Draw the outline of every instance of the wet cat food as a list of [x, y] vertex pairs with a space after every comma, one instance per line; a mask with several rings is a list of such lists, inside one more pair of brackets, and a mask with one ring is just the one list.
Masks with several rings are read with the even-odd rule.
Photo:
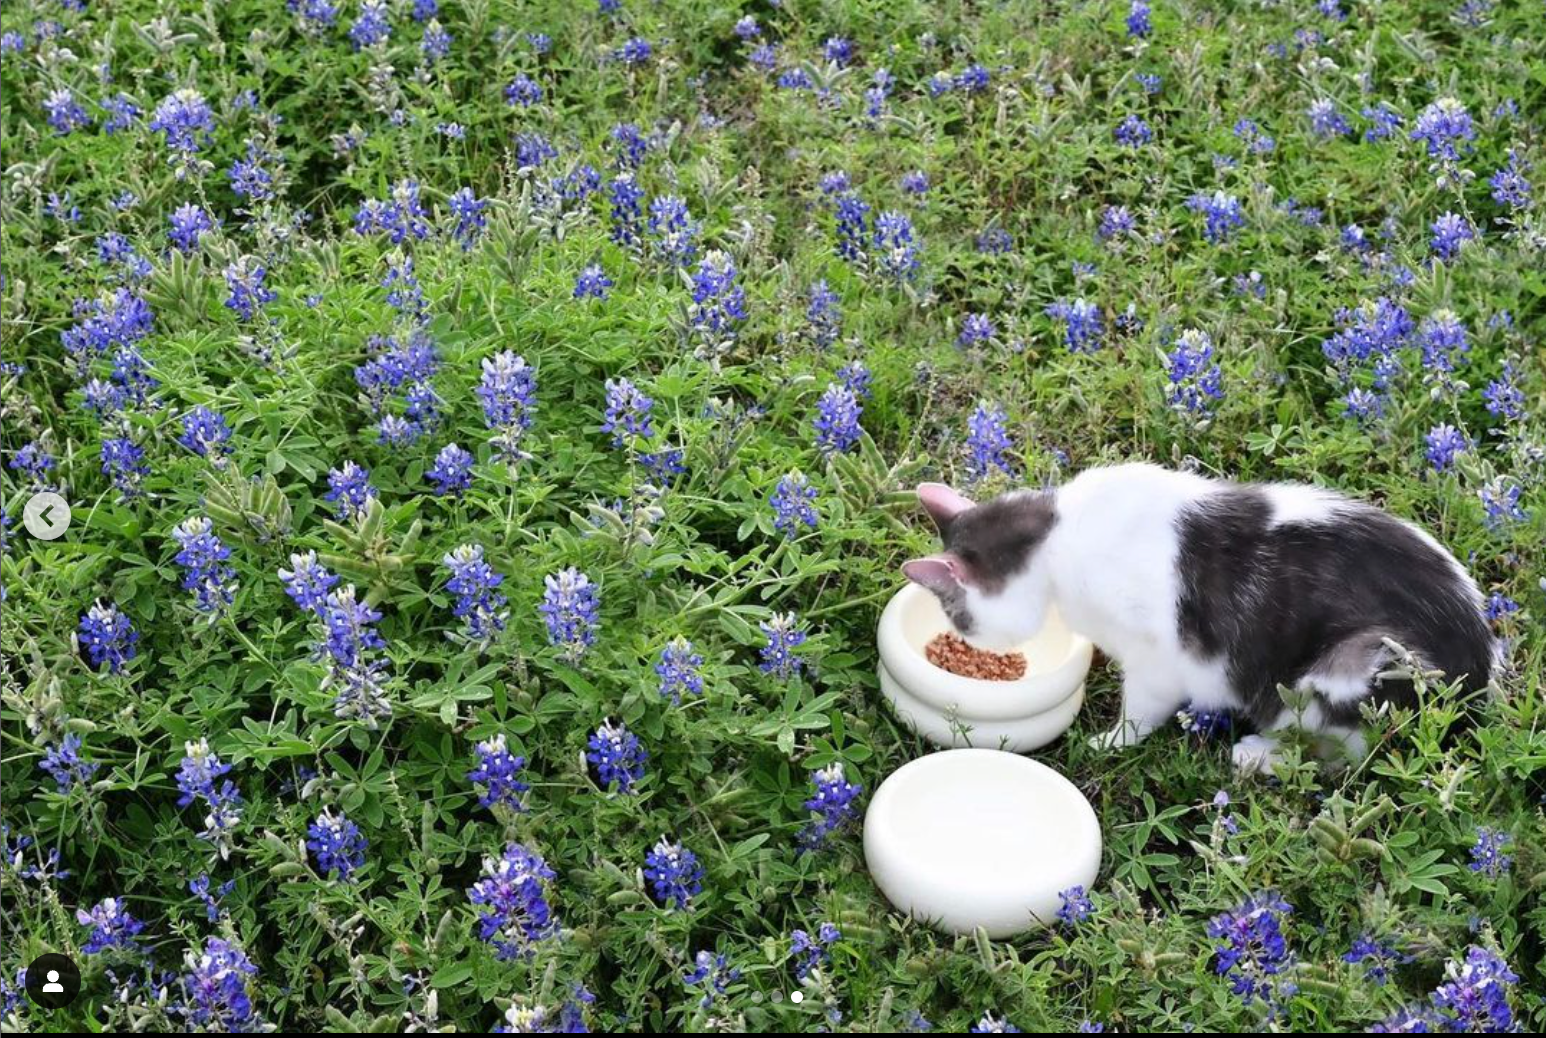
[[1027, 663], [1023, 653], [995, 653], [975, 648], [953, 633], [946, 632], [937, 636], [926, 645], [925, 654], [930, 663], [953, 674], [970, 678], [999, 681], [1013, 681], [1021, 678], [1026, 674]]

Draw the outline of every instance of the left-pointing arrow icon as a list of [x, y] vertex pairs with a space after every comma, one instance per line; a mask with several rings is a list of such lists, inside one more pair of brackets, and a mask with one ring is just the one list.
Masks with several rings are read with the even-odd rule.
[[23, 511], [23, 525], [31, 535], [43, 540], [55, 540], [62, 536], [70, 526], [71, 512], [69, 504], [60, 494], [49, 491], [36, 494], [26, 502]]

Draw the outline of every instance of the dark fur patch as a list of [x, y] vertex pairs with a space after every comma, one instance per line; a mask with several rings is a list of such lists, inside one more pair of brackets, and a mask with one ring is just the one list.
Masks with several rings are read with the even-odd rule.
[[[1178, 613], [1181, 642], [1200, 656], [1226, 659], [1231, 682], [1244, 701], [1251, 720], [1259, 727], [1270, 724], [1283, 709], [1277, 685], [1293, 686], [1311, 670], [1325, 671], [1387, 636], [1471, 692], [1487, 683], [1494, 644], [1482, 613], [1448, 557], [1405, 525], [1373, 507], [1349, 501], [1324, 521], [1271, 524], [1272, 504], [1261, 489], [1243, 486], [1229, 488], [1186, 510], [1179, 521], [1181, 596]], [[1415, 706], [1410, 680], [1372, 681], [1369, 692], [1375, 701]], [[1320, 700], [1332, 723], [1352, 724], [1358, 718], [1358, 703], [1330, 704]]]
[[1034, 552], [1045, 540], [1056, 521], [1053, 497], [1045, 494], [1016, 494], [1002, 496], [965, 511], [950, 522], [942, 532], [945, 547], [961, 561], [972, 584], [991, 594], [1000, 592], [1008, 580], [1023, 570]]

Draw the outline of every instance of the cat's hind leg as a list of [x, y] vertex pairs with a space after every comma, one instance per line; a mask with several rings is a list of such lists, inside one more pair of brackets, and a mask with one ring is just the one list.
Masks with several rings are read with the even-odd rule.
[[1119, 749], [1136, 745], [1172, 718], [1186, 700], [1180, 675], [1160, 668], [1128, 668], [1124, 664], [1122, 714], [1114, 727], [1090, 739], [1090, 745], [1096, 749]]

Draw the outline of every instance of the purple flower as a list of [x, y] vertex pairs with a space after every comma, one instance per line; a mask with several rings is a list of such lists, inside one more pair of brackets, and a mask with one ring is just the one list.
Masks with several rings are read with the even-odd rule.
[[1239, 199], [1220, 190], [1216, 190], [1212, 194], [1198, 193], [1191, 196], [1186, 204], [1189, 209], [1203, 214], [1205, 218], [1204, 236], [1208, 241], [1217, 243], [1228, 240], [1245, 222], [1242, 206]]
[[1103, 333], [1103, 316], [1098, 306], [1081, 297], [1070, 300], [1061, 298], [1045, 308], [1045, 314], [1064, 323], [1064, 342], [1071, 353], [1093, 353], [1101, 348]]
[[80, 618], [79, 641], [86, 651], [93, 669], [99, 671], [105, 667], [110, 674], [122, 674], [127, 663], [136, 657], [139, 635], [128, 618], [113, 605], [108, 605], [99, 600]]
[[389, 197], [384, 200], [369, 199], [363, 202], [355, 217], [355, 232], [361, 235], [384, 232], [393, 244], [399, 244], [408, 239], [423, 240], [429, 236], [430, 230], [427, 214], [420, 199], [420, 186], [417, 180], [405, 179], [393, 184]]
[[1127, 33], [1134, 38], [1146, 38], [1151, 34], [1152, 30], [1150, 19], [1150, 5], [1143, 0], [1132, 0], [1126, 20]]
[[453, 607], [453, 614], [465, 622], [461, 637], [470, 643], [485, 645], [504, 629], [507, 613], [502, 610], [508, 599], [497, 590], [505, 579], [485, 561], [482, 546], [467, 543], [443, 556], [442, 562], [452, 574], [446, 588], [457, 597]]
[[1493, 173], [1489, 180], [1493, 200], [1499, 204], [1514, 209], [1525, 209], [1530, 205], [1532, 194], [1532, 185], [1525, 175], [1528, 166], [1515, 150], [1510, 148], [1508, 164]]
[[704, 872], [695, 854], [679, 843], [671, 842], [664, 835], [647, 855], [645, 860], [644, 879], [651, 885], [655, 899], [670, 910], [688, 910], [692, 898], [701, 892]]
[[105, 898], [88, 911], [77, 909], [76, 916], [79, 925], [90, 927], [91, 931], [81, 950], [89, 955], [115, 948], [128, 952], [139, 952], [139, 947], [134, 937], [144, 929], [144, 923], [134, 918], [128, 911], [122, 898]]
[[831, 836], [856, 826], [860, 817], [859, 799], [863, 791], [862, 785], [847, 780], [842, 762], [834, 762], [826, 767], [812, 772], [810, 776], [813, 795], [803, 803], [804, 808], [815, 816], [799, 831], [798, 842], [803, 851], [813, 851], [823, 847]]
[[1458, 256], [1464, 246], [1475, 238], [1475, 231], [1467, 220], [1461, 215], [1451, 212], [1446, 212], [1436, 219], [1431, 226], [1432, 235], [1431, 246], [1438, 259], [1448, 261]]
[[1402, 126], [1403, 120], [1402, 116], [1382, 101], [1373, 106], [1365, 107], [1361, 114], [1370, 124], [1364, 133], [1364, 140], [1370, 144], [1390, 137]]
[[456, 221], [451, 231], [452, 237], [460, 243], [464, 252], [472, 249], [480, 239], [486, 229], [487, 221], [484, 214], [490, 203], [485, 199], [478, 199], [470, 187], [463, 187], [447, 198], [447, 205]]
[[1114, 128], [1113, 135], [1117, 143], [1126, 147], [1136, 149], [1150, 142], [1154, 136], [1151, 129], [1143, 119], [1135, 114], [1129, 114]]
[[589, 738], [586, 759], [595, 768], [599, 785], [606, 790], [615, 785], [618, 793], [628, 794], [645, 775], [648, 752], [641, 746], [638, 737], [621, 724], [615, 724], [607, 718]]
[[557, 877], [540, 856], [513, 842], [508, 842], [500, 857], [485, 856], [482, 865], [482, 876], [468, 891], [469, 901], [483, 908], [478, 917], [478, 939], [495, 946], [497, 958], [506, 961], [527, 958], [533, 951], [532, 945], [553, 935], [559, 929], [549, 901], [547, 883]]
[[1500, 376], [1487, 384], [1483, 394], [1488, 412], [1507, 422], [1521, 421], [1525, 414], [1525, 396], [1515, 380], [1515, 373], [1511, 362], [1505, 361]]
[[278, 573], [288, 594], [303, 610], [321, 613], [325, 607], [328, 594], [339, 579], [320, 564], [315, 551], [309, 551], [303, 554], [290, 555], [291, 570], [279, 569]]
[[1203, 418], [1211, 417], [1215, 403], [1223, 398], [1221, 367], [1214, 361], [1214, 348], [1210, 337], [1200, 330], [1189, 329], [1182, 332], [1163, 359], [1167, 375], [1166, 398], [1171, 409]]
[[184, 88], [169, 94], [158, 106], [148, 126], [151, 131], [162, 133], [168, 148], [187, 157], [199, 151], [212, 140], [212, 133], [215, 127], [213, 112], [201, 93], [191, 88]]
[[809, 333], [813, 343], [820, 349], [827, 349], [837, 340], [841, 332], [842, 312], [838, 295], [831, 291], [825, 280], [819, 280], [811, 286], [806, 313]]
[[652, 247], [657, 257], [672, 266], [686, 266], [696, 256], [698, 227], [692, 220], [685, 201], [681, 197], [667, 195], [652, 199], [649, 208], [648, 230], [653, 238]]
[[138, 496], [140, 484], [144, 476], [149, 474], [150, 468], [144, 461], [144, 451], [126, 437], [104, 439], [101, 446], [101, 470], [111, 481], [120, 494], [120, 498], [125, 500]]
[[731, 965], [727, 955], [701, 950], [695, 955], [694, 966], [683, 975], [683, 983], [688, 986], [703, 985], [703, 996], [699, 1003], [701, 1008], [710, 1008], [718, 998], [722, 998], [741, 977], [740, 971]]
[[[737, 272], [733, 259], [725, 252], [714, 250], [704, 256], [693, 278], [693, 302], [689, 308], [688, 317], [694, 329], [712, 343], [733, 339], [736, 325], [747, 319], [744, 288], [735, 283]], [[724, 345], [715, 345], [715, 352], [723, 352]]]
[[966, 465], [969, 479], [974, 482], [985, 478], [995, 470], [1013, 476], [1015, 468], [1007, 453], [1013, 446], [1006, 429], [1007, 416], [1001, 408], [980, 401], [968, 419], [968, 432], [966, 440], [967, 456]]
[[825, 456], [851, 451], [859, 442], [863, 432], [860, 423], [863, 407], [853, 390], [840, 382], [829, 385], [817, 404], [817, 415], [814, 421], [817, 448]]
[[833, 206], [838, 253], [843, 259], [851, 261], [857, 260], [865, 254], [866, 238], [868, 234], [870, 206], [854, 194], [843, 194], [835, 200]]
[[1248, 1005], [1255, 999], [1263, 1000], [1271, 1012], [1298, 988], [1282, 978], [1294, 965], [1282, 928], [1284, 919], [1292, 912], [1292, 907], [1274, 892], [1262, 892], [1248, 898], [1237, 908], [1214, 917], [1207, 927], [1207, 935], [1219, 941], [1214, 948], [1216, 973], [1231, 981], [1233, 992]]
[[829, 947], [841, 939], [842, 933], [833, 923], [825, 922], [820, 925], [816, 938], [812, 938], [805, 930], [797, 929], [791, 932], [791, 955], [797, 957], [795, 964], [796, 980], [805, 981], [813, 970], [830, 961]]
[[309, 827], [306, 846], [312, 853], [322, 874], [330, 877], [336, 871], [339, 881], [349, 881], [352, 874], [364, 865], [368, 842], [355, 824], [342, 813], [334, 814], [332, 807], [323, 810]]
[[203, 405], [198, 405], [184, 415], [182, 419], [182, 433], [177, 438], [177, 442], [197, 455], [215, 460], [218, 465], [223, 456], [230, 453], [229, 441], [232, 434], [224, 416]]
[[49, 485], [46, 476], [56, 465], [55, 459], [36, 441], [31, 441], [16, 451], [8, 465], [12, 470], [26, 473], [35, 487], [45, 488]]
[[1077, 885], [1057, 894], [1062, 904], [1057, 911], [1057, 917], [1065, 926], [1074, 927], [1090, 918], [1094, 911], [1094, 906], [1082, 885]]
[[1508, 872], [1513, 859], [1502, 851], [1512, 843], [1512, 836], [1505, 830], [1479, 826], [1476, 831], [1476, 842], [1470, 849], [1471, 861], [1468, 866], [1470, 870], [1490, 879], [1497, 879]]
[[362, 0], [360, 15], [348, 31], [348, 37], [355, 51], [359, 51], [383, 42], [389, 37], [392, 31], [389, 8], [385, 0]]
[[329, 489], [323, 498], [333, 504], [335, 516], [340, 522], [357, 520], [363, 517], [371, 500], [377, 498], [377, 490], [369, 481], [369, 471], [351, 461], [347, 461], [339, 468], [330, 470], [328, 474]]
[[51, 92], [44, 103], [47, 123], [59, 137], [67, 135], [78, 129], [91, 125], [92, 119], [76, 99], [72, 91], [67, 87], [62, 87]]
[[665, 646], [655, 667], [659, 680], [658, 690], [661, 697], [670, 700], [673, 705], [680, 705], [684, 695], [700, 696], [704, 689], [704, 681], [699, 671], [705, 659], [694, 650], [692, 643], [679, 635]]
[[266, 285], [267, 269], [252, 257], [243, 257], [227, 266], [224, 275], [230, 293], [224, 305], [244, 321], [252, 321], [264, 306], [277, 299], [277, 293]]
[[383, 686], [383, 672], [386, 665], [376, 654], [387, 643], [372, 625], [381, 619], [381, 613], [359, 600], [355, 586], [351, 584], [329, 592], [320, 611], [325, 637], [319, 650], [327, 659], [329, 671], [323, 683], [323, 688], [334, 687], [338, 689], [334, 705], [335, 717], [364, 720], [370, 729], [378, 728], [378, 718], [391, 715], [392, 707]]
[[983, 1016], [969, 1029], [969, 1033], [1023, 1033], [1020, 1029], [1011, 1023], [1006, 1018], [996, 1017], [990, 1012], [985, 1012]]
[[426, 472], [426, 476], [436, 485], [436, 493], [440, 496], [452, 495], [458, 496], [471, 486], [471, 472], [475, 459], [473, 455], [453, 442], [437, 453], [434, 465]]
[[85, 760], [81, 755], [83, 741], [80, 735], [67, 732], [59, 744], [49, 748], [39, 763], [39, 767], [55, 780], [58, 791], [62, 794], [67, 793], [77, 785], [89, 783], [101, 765]]
[[1362, 935], [1354, 940], [1348, 952], [1342, 956], [1342, 961], [1353, 965], [1362, 964], [1364, 968], [1364, 978], [1377, 985], [1385, 984], [1396, 967], [1413, 961], [1413, 956], [1401, 952], [1392, 941], [1377, 939], [1369, 935]]
[[213, 923], [218, 921], [222, 914], [220, 903], [236, 886], [236, 880], [230, 880], [222, 884], [211, 894], [211, 879], [206, 873], [188, 882], [189, 891], [204, 904], [208, 921]]
[[612, 445], [618, 448], [626, 446], [629, 436], [647, 440], [654, 436], [650, 413], [654, 404], [653, 400], [642, 392], [628, 379], [609, 379], [605, 381], [606, 397], [606, 411], [601, 430], [612, 434]]
[[649, 42], [641, 37], [634, 37], [629, 39], [612, 53], [612, 58], [620, 63], [632, 66], [639, 66], [649, 61], [652, 55], [652, 48]]
[[1520, 503], [1524, 487], [1511, 477], [1497, 476], [1477, 491], [1484, 510], [1484, 519], [1489, 528], [1497, 529], [1508, 523], [1525, 521], [1529, 515]]
[[794, 537], [801, 525], [814, 530], [818, 523], [818, 514], [814, 504], [818, 494], [817, 488], [809, 483], [802, 473], [795, 471], [787, 474], [779, 479], [770, 497], [770, 504], [774, 513], [774, 528], [788, 537]]
[[168, 238], [176, 249], [186, 254], [196, 250], [203, 234], [213, 231], [216, 227], [216, 222], [206, 209], [188, 202], [172, 212], [169, 218]]
[[542, 87], [524, 73], [519, 73], [505, 89], [505, 97], [508, 104], [512, 106], [529, 107], [540, 102], [543, 98], [544, 94]]
[[183, 1012], [197, 1029], [213, 1032], [236, 1033], [264, 1030], [263, 1025], [252, 1004], [247, 978], [257, 973], [257, 969], [240, 949], [219, 938], [209, 937], [202, 953], [190, 949], [185, 955], [186, 972], [180, 979], [183, 997]]
[[520, 446], [526, 430], [533, 424], [536, 399], [536, 378], [534, 372], [519, 355], [507, 350], [482, 361], [482, 379], [476, 392], [481, 402], [486, 425], [494, 432], [490, 440], [499, 456], [511, 464], [530, 457]]
[[599, 617], [599, 597], [597, 588], [584, 573], [573, 566], [545, 578], [545, 595], [538, 609], [546, 624], [550, 644], [561, 650], [561, 658], [571, 663], [577, 662], [595, 641]]
[[995, 333], [995, 329], [991, 320], [986, 314], [972, 313], [963, 318], [962, 327], [957, 339], [957, 345], [966, 348], [991, 340]]
[[631, 246], [638, 243], [642, 235], [642, 207], [643, 191], [638, 187], [632, 172], [622, 172], [608, 183], [610, 205], [611, 239], [620, 245]]
[[879, 269], [898, 282], [911, 278], [919, 268], [918, 249], [911, 221], [905, 214], [894, 211], [881, 212], [876, 220], [873, 234], [872, 245]]
[[182, 589], [195, 592], [195, 609], [208, 615], [212, 621], [232, 603], [237, 586], [235, 569], [228, 562], [231, 552], [213, 531], [212, 521], [205, 517], [191, 517], [173, 529], [173, 536], [180, 548], [174, 560], [184, 571]]
[[1335, 102], [1328, 98], [1320, 98], [1311, 104], [1307, 113], [1310, 122], [1312, 135], [1322, 141], [1351, 134], [1353, 129], [1339, 111]]
[[607, 276], [603, 268], [598, 265], [590, 265], [583, 269], [576, 280], [573, 297], [577, 299], [591, 298], [606, 299], [608, 290], [614, 286], [613, 280]]
[[1420, 113], [1409, 139], [1423, 141], [1426, 145], [1429, 156], [1442, 162], [1455, 162], [1463, 151], [1470, 151], [1470, 143], [1475, 137], [1475, 130], [1470, 116], [1462, 102], [1452, 97], [1443, 97], [1428, 106]]
[[467, 774], [468, 780], [483, 787], [479, 796], [479, 805], [492, 808], [504, 806], [518, 813], [526, 810], [521, 798], [530, 787], [519, 778], [526, 761], [524, 757], [512, 755], [509, 751], [505, 735], [499, 732], [490, 739], [476, 744], [477, 766]]
[[1450, 469], [1457, 455], [1469, 450], [1469, 444], [1464, 435], [1452, 425], [1444, 423], [1434, 426], [1425, 436], [1427, 459], [1436, 472], [1442, 473]]
[[794, 651], [805, 642], [809, 635], [799, 627], [797, 617], [793, 612], [773, 614], [769, 620], [760, 622], [759, 626], [766, 638], [766, 644], [759, 650], [762, 662], [758, 665], [762, 671], [782, 679], [787, 679], [799, 671], [805, 661]]

